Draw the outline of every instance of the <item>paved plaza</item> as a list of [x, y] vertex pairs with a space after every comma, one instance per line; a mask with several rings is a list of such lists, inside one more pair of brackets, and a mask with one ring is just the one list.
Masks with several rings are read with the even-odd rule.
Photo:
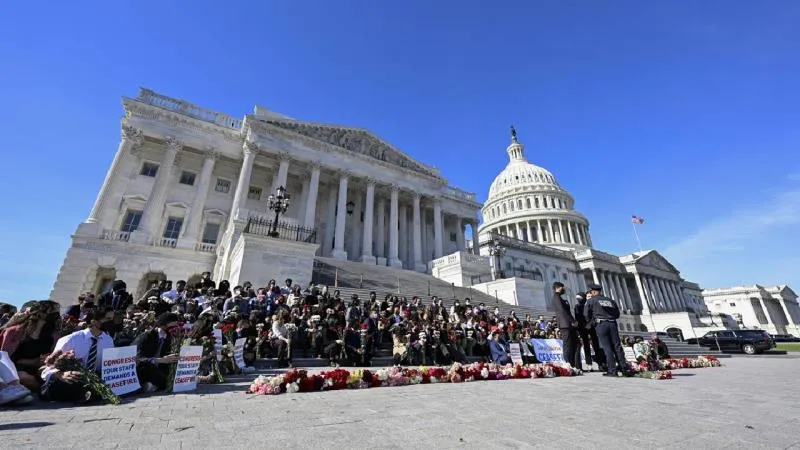
[[272, 396], [250, 396], [243, 393], [251, 376], [224, 385], [204, 386], [194, 394], [141, 397], [118, 406], [56, 407], [46, 404], [20, 409], [0, 409], [0, 448], [205, 448], [225, 446], [235, 448], [407, 448], [411, 446], [434, 448], [749, 448], [800, 448], [800, 393], [796, 387], [800, 359], [784, 357], [762, 358], [736, 357], [723, 360], [724, 367], [674, 371], [675, 380], [609, 379], [593, 373], [581, 377], [411, 386], [355, 391], [351, 390]]

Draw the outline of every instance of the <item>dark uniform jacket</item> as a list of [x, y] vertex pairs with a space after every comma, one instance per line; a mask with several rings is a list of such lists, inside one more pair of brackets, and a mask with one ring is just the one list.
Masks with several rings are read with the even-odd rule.
[[582, 300], [577, 302], [574, 308], [574, 316], [579, 328], [582, 329], [586, 328], [587, 324], [588, 323], [584, 312], [586, 300]]
[[552, 302], [558, 324], [559, 329], [566, 329], [571, 328], [573, 323], [575, 320], [570, 310], [570, 304], [557, 293], [553, 293]]
[[587, 300], [584, 309], [584, 314], [587, 321], [588, 322], [604, 320], [617, 320], [620, 316], [620, 311], [617, 303], [613, 300], [602, 295], [597, 295]]

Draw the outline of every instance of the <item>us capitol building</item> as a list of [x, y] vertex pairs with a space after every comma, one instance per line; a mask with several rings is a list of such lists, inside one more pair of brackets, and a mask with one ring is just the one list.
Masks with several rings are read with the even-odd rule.
[[[529, 162], [514, 130], [507, 151], [510, 162], [491, 184], [488, 200], [481, 206], [475, 195], [450, 186], [439, 170], [417, 161], [366, 130], [299, 121], [259, 107], [241, 119], [143, 89], [136, 98], [123, 98], [122, 139], [88, 218], [78, 226], [50, 297], [63, 305], [74, 304], [81, 291], [105, 292], [116, 278], [125, 280], [134, 295], [143, 293], [150, 283], [159, 280], [197, 279], [202, 272], [211, 271], [214, 279], [265, 285], [269, 279], [291, 278], [301, 284], [309, 282], [316, 256], [429, 273], [458, 286], [470, 286], [508, 303], [548, 309], [551, 282], [563, 281], [572, 296], [594, 281], [624, 309], [623, 330], [658, 330], [689, 336], [718, 328], [759, 327], [775, 333], [799, 333], [800, 313], [795, 293], [789, 288], [738, 287], [710, 291], [711, 305], [698, 285], [682, 279], [678, 270], [654, 250], [618, 256], [593, 249], [588, 219], [573, 208], [575, 201], [550, 172]], [[743, 308], [729, 306], [728, 296], [736, 297]]]

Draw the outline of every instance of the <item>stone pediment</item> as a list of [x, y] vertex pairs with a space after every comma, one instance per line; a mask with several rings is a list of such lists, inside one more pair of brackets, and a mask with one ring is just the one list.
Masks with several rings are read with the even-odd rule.
[[438, 178], [439, 174], [434, 170], [416, 161], [372, 134], [364, 130], [291, 121], [273, 120], [265, 120], [264, 122], [270, 125], [335, 146], [342, 148], [348, 151], [373, 158], [403, 168], [423, 173]]
[[635, 260], [635, 264], [639, 265], [652, 267], [664, 271], [679, 274], [678, 269], [674, 266], [665, 258], [657, 252], [653, 250], [651, 250], [642, 255], [636, 255], [638, 256]]

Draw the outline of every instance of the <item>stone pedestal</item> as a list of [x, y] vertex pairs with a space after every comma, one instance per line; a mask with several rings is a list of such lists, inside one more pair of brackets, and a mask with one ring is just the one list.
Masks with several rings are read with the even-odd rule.
[[376, 260], [376, 265], [381, 266], [386, 266], [387, 264], [387, 259], [383, 257], [377, 257]]
[[360, 261], [365, 264], [374, 265], [376, 264], [376, 257], [369, 255], [362, 255]]
[[348, 255], [346, 251], [342, 250], [334, 249], [331, 254], [332, 258], [339, 260], [346, 261], [347, 261], [348, 257]]
[[232, 286], [248, 281], [252, 282], [254, 286], [265, 286], [270, 279], [282, 280], [290, 278], [303, 287], [311, 281], [314, 257], [319, 245], [310, 243], [284, 240], [246, 234], [242, 234], [231, 253], [229, 262], [230, 272], [229, 280]]
[[98, 222], [82, 222], [77, 228], [75, 232], [75, 236], [90, 238], [101, 238], [103, 231], [102, 225]]
[[403, 263], [401, 260], [397, 259], [390, 259], [388, 263], [388, 266], [395, 268], [399, 268], [402, 269], [403, 267]]

